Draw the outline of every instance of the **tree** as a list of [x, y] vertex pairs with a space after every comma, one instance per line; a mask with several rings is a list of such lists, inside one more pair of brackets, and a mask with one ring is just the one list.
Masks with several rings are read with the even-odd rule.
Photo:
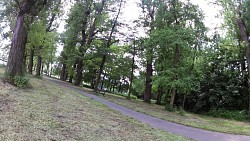
[[6, 74], [10, 75], [8, 76], [12, 78], [16, 76], [23, 76], [25, 72], [25, 48], [27, 40], [28, 29], [29, 25], [26, 25], [25, 22], [26, 19], [25, 16], [36, 16], [42, 9], [46, 4], [48, 2], [45, 0], [41, 0], [37, 1], [33, 0], [27, 0], [23, 1], [15, 1], [19, 9], [16, 20], [15, 28], [14, 31], [10, 50], [6, 70]]
[[[155, 46], [151, 46], [145, 45], [146, 51], [146, 74], [145, 89], [144, 98], [144, 102], [150, 103], [151, 101], [152, 85], [153, 67], [153, 47]], [[147, 13], [145, 15], [145, 26], [149, 26], [149, 34], [153, 31], [154, 27], [153, 23], [155, 19], [155, 13], [157, 8], [158, 2], [157, 0], [143, 0], [142, 3], [143, 13]], [[149, 22], [148, 20], [149, 18]]]
[[[53, 33], [55, 29], [54, 27], [53, 29], [53, 25], [56, 26], [54, 23], [55, 23], [57, 17], [59, 17], [60, 13], [61, 0], [56, 0], [58, 1], [51, 1], [47, 3], [47, 7], [46, 8], [41, 14], [41, 21], [44, 26], [44, 31], [41, 31], [42, 36], [43, 37], [39, 39], [43, 42], [42, 43], [38, 48], [37, 61], [36, 76], [40, 77], [42, 71], [42, 62], [44, 51], [42, 50], [49, 50], [52, 52], [47, 52], [48, 56], [52, 56], [55, 51], [55, 49], [53, 50], [55, 43], [56, 34]], [[49, 68], [49, 65], [48, 66]]]
[[[249, 46], [250, 48], [249, 39], [249, 33], [250, 29], [248, 24], [250, 20], [248, 16], [249, 14], [250, 6], [249, 1], [245, 0], [233, 1], [229, 0], [231, 1], [218, 1], [219, 5], [221, 5], [223, 8], [224, 16], [226, 20], [227, 21], [231, 21], [231, 22], [233, 26], [228, 25], [231, 27], [232, 31], [234, 31], [239, 35], [238, 38], [242, 43], [243, 41], [244, 48], [243, 52], [244, 52], [246, 59], [247, 66], [249, 66], [250, 64], [250, 53]], [[250, 112], [250, 82], [249, 84], [250, 76], [250, 67], [247, 67], [247, 71], [248, 77], [247, 75], [248, 81], [248, 94], [249, 104], [248, 109]], [[229, 11], [230, 9], [231, 13], [229, 13]]]
[[[121, 10], [123, 2], [123, 0], [120, 0], [119, 4], [118, 9], [117, 15], [115, 17], [112, 24], [112, 27], [107, 40], [106, 43], [105, 48], [109, 48], [114, 42], [112, 40], [113, 35], [115, 31], [116, 25], [117, 27], [118, 20]], [[107, 56], [107, 54], [104, 54], [102, 58], [102, 62], [101, 62], [98, 74], [96, 80], [95, 87], [94, 91], [97, 91], [98, 90], [98, 86], [100, 82], [101, 76], [103, 72], [104, 66], [106, 62]]]
[[94, 7], [96, 11], [96, 13], [94, 16], [94, 20], [89, 30], [88, 38], [87, 36], [88, 18], [90, 14], [91, 10], [90, 12], [89, 10], [91, 6], [92, 2], [89, 2], [85, 3], [85, 9], [87, 9], [88, 10], [84, 12], [85, 15], [83, 19], [83, 25], [81, 33], [82, 34], [81, 41], [81, 45], [79, 49], [79, 52], [80, 56], [81, 57], [77, 58], [76, 77], [75, 85], [80, 85], [80, 84], [82, 81], [83, 62], [83, 58], [86, 52], [93, 40], [94, 35], [95, 37], [96, 31], [96, 26], [98, 21], [101, 16], [105, 5], [105, 1], [103, 0], [102, 0], [101, 4], [97, 3], [95, 3]]
[[200, 43], [204, 38], [204, 34], [205, 28], [202, 19], [203, 17], [201, 12], [197, 6], [193, 5], [189, 2], [185, 3], [177, 0], [168, 0], [160, 3], [158, 7], [155, 22], [155, 28], [150, 35], [150, 38], [147, 43], [150, 46], [155, 46], [155, 65], [157, 76], [154, 77], [154, 83], [157, 84], [159, 94], [158, 99], [159, 104], [162, 94], [163, 88], [165, 88], [165, 91], [171, 91], [169, 104], [170, 108], [173, 108], [175, 100], [177, 93], [184, 93], [184, 98], [186, 93], [190, 92], [196, 85], [195, 78], [194, 64], [197, 57], [197, 52], [201, 45]]

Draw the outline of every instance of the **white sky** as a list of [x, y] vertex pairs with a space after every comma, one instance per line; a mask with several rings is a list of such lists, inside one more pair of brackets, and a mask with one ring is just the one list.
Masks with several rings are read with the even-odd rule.
[[[206, 26], [212, 29], [219, 27], [222, 21], [221, 19], [217, 18], [216, 17], [217, 14], [219, 14], [218, 7], [215, 7], [215, 5], [209, 4], [210, 3], [208, 2], [212, 0], [189, 0], [194, 4], [197, 5], [201, 8], [205, 15], [205, 21], [204, 21]], [[139, 14], [141, 10], [137, 5], [136, 3], [140, 2], [142, 0], [127, 0], [125, 8], [123, 9], [122, 10], [123, 15], [122, 15], [127, 22], [130, 22], [134, 20], [138, 19], [139, 15]], [[65, 31], [64, 30], [64, 28], [65, 22], [61, 22], [59, 29], [58, 28], [59, 32]], [[65, 11], [69, 11], [69, 7], [67, 6], [65, 9]], [[182, 0], [185, 1], [187, 0]]]
[[[220, 26], [220, 25], [222, 21], [221, 19], [215, 18], [218, 13], [219, 15], [219, 8], [214, 5], [208, 2], [212, 0], [190, 0], [193, 4], [197, 5], [201, 8], [205, 15], [205, 21], [204, 21], [206, 26], [212, 29], [217, 27]], [[124, 10], [123, 8], [124, 16], [129, 20], [127, 21], [132, 20], [138, 19], [139, 15], [140, 8], [137, 7], [136, 2], [140, 2], [142, 0], [127, 0], [127, 5]], [[184, 0], [182, 1], [186, 1], [188, 0]]]

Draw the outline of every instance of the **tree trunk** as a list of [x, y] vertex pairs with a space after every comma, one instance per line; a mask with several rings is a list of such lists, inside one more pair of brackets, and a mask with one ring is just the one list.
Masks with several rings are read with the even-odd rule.
[[101, 63], [100, 66], [96, 81], [94, 91], [97, 92], [98, 90], [98, 86], [100, 82], [101, 76], [101, 75], [103, 71], [107, 56], [105, 55], [104, 55]]
[[94, 89], [95, 85], [94, 79], [92, 77], [91, 82], [91, 88]]
[[119, 85], [118, 92], [121, 93], [122, 93], [122, 82], [120, 82]]
[[133, 83], [134, 71], [135, 57], [136, 50], [135, 47], [135, 40], [134, 42], [133, 55], [131, 67], [130, 80], [130, 82], [128, 92], [128, 97], [129, 101], [131, 98], [129, 97], [131, 97], [132, 83]]
[[37, 62], [36, 75], [38, 77], [42, 76], [41, 75], [42, 61], [42, 57], [39, 55], [37, 59]]
[[[69, 83], [73, 83], [73, 74], [71, 73], [70, 72]], [[75, 62], [73, 66], [73, 70], [75, 71], [77, 62]]]
[[161, 105], [162, 98], [163, 90], [161, 86], [158, 87], [158, 92], [156, 102], [157, 105]]
[[73, 81], [73, 76], [71, 75], [69, 79], [69, 83], [72, 83]]
[[[111, 31], [109, 35], [108, 42], [107, 40], [106, 48], [108, 48], [114, 43], [111, 43], [112, 39], [112, 36], [115, 31], [115, 26], [116, 28], [118, 18], [120, 14], [123, 1], [124, 0], [120, 0], [119, 9], [117, 14], [114, 20], [114, 22], [112, 26]], [[103, 57], [102, 61], [100, 65], [100, 68], [97, 78], [94, 91], [97, 92], [99, 83], [100, 83], [101, 76], [106, 60], [107, 56], [106, 53]], [[102, 2], [104, 2], [103, 0]]]
[[50, 73], [49, 77], [51, 77], [53, 72], [53, 69], [52, 64], [51, 62], [50, 66], [51, 64]]
[[[24, 25], [25, 23], [25, 17], [32, 12], [32, 16], [36, 16], [38, 12], [40, 11], [36, 9], [40, 9], [42, 8], [37, 8], [33, 6], [37, 3], [36, 2], [35, 0], [26, 0], [22, 2], [22, 5], [19, 5], [21, 4], [17, 2], [19, 7], [19, 11], [17, 16], [16, 23], [13, 35], [11, 46], [8, 58], [8, 64], [7, 62], [6, 72], [10, 77], [14, 77], [18, 75], [23, 76], [25, 72], [25, 48], [27, 40], [28, 28], [29, 25]], [[46, 0], [42, 2], [44, 3], [40, 3], [41, 6], [45, 6], [47, 1]]]
[[148, 62], [147, 60], [146, 76], [145, 92], [144, 97], [144, 102], [149, 103], [151, 103], [151, 97], [152, 83], [151, 85], [152, 81], [152, 77], [151, 79], [153, 70], [152, 64], [152, 60], [151, 58]]
[[115, 86], [118, 84], [114, 83], [113, 86], [113, 94], [115, 90]]
[[104, 73], [102, 80], [101, 89], [103, 89], [105, 77], [105, 75]]
[[66, 72], [64, 78], [64, 80], [65, 82], [68, 78], [68, 72], [66, 68]]
[[244, 42], [245, 47], [244, 51], [246, 56], [247, 63], [248, 77], [248, 96], [249, 102], [248, 109], [250, 112], [250, 45], [248, 39], [249, 35], [248, 37], [247, 31], [245, 26], [244, 21], [240, 20], [242, 19], [238, 19], [236, 20], [237, 24], [238, 28], [239, 28], [240, 34]]
[[109, 92], [110, 91], [111, 93], [112, 90], [113, 84], [112, 86], [111, 84]]
[[24, 13], [22, 13], [20, 12], [17, 18], [16, 23], [15, 29], [13, 35], [13, 37], [10, 50], [9, 52], [8, 61], [6, 69], [7, 74], [11, 77], [15, 77], [17, 75], [23, 76], [25, 73], [25, 63], [24, 65], [25, 59], [24, 61], [25, 55], [25, 48], [27, 40], [27, 34], [28, 32], [26, 27], [24, 24]]
[[170, 103], [170, 108], [173, 108], [174, 107], [174, 103], [177, 90], [174, 88], [172, 91]]
[[82, 59], [78, 59], [78, 62], [76, 68], [76, 76], [74, 85], [77, 86], [79, 86], [81, 83], [82, 81], [82, 77], [83, 73], [82, 75], [83, 67], [83, 60]]
[[60, 80], [65, 81], [65, 80], [64, 77], [65, 79], [66, 69], [66, 64], [63, 64], [60, 76]]
[[33, 66], [34, 62], [33, 63], [34, 57], [34, 47], [35, 46], [31, 47], [29, 60], [29, 64], [28, 68], [29, 70], [29, 74], [32, 74], [33, 70]]
[[182, 108], [185, 109], [186, 96], [186, 94], [184, 94], [183, 99]]
[[[179, 46], [180, 45], [176, 44], [174, 55], [173, 59], [174, 57], [174, 63], [173, 61], [174, 68], [178, 69], [176, 68], [178, 68], [178, 64], [180, 56], [180, 51]], [[171, 96], [170, 104], [170, 108], [173, 108], [174, 104], [174, 102], [177, 90], [175, 89], [177, 88], [173, 88]], [[178, 80], [178, 74], [175, 74], [174, 79], [177, 80]]]

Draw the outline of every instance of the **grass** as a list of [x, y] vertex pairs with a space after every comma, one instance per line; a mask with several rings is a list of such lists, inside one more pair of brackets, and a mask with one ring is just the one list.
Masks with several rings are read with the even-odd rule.
[[[125, 96], [108, 93], [106, 93], [106, 94], [103, 98], [107, 100], [123, 106], [134, 110], [145, 114], [160, 118], [161, 119], [177, 123], [184, 125], [198, 128], [213, 131], [232, 134], [245, 135], [249, 135], [250, 137], [250, 123], [248, 122], [243, 122], [232, 120], [220, 118], [216, 118], [209, 116], [200, 115], [186, 112], [184, 111], [180, 111], [174, 112], [166, 111], [164, 106], [160, 106], [155, 104], [151, 104], [145, 103], [141, 100], [140, 99], [136, 99], [128, 100]], [[92, 89], [86, 88], [82, 88], [83, 90], [88, 92], [89, 93], [95, 94]]]
[[[148, 125], [140, 123], [133, 119], [124, 116], [110, 109], [102, 104], [91, 99], [83, 96], [75, 91], [56, 85], [53, 83], [48, 81], [35, 78], [30, 78], [32, 89], [19, 89], [7, 83], [0, 82], [0, 140], [64, 140], [107, 141], [113, 141], [128, 140], [139, 141], [156, 140], [160, 141], [164, 140], [169, 141], [189, 141], [189, 139], [155, 129]], [[3, 71], [0, 68], [0, 75]]]
[[[232, 120], [225, 119], [221, 118], [216, 118], [209, 116], [200, 115], [186, 112], [184, 111], [180, 111], [174, 112], [166, 111], [164, 106], [161, 106], [153, 104], [148, 104], [143, 102], [142, 100], [138, 99], [127, 100], [125, 96], [108, 93], [106, 93], [106, 94], [103, 98], [103, 96], [99, 94], [102, 98], [123, 106], [145, 114], [160, 118], [161, 119], [185, 125], [202, 129], [208, 130], [225, 133], [243, 135], [250, 135], [250, 123], [248, 122], [243, 122]], [[95, 94], [92, 89], [86, 88], [80, 88], [83, 90], [89, 93]]]
[[189, 113], [181, 114], [181, 112], [172, 112], [166, 111], [164, 106], [161, 106], [153, 104], [149, 104], [145, 103], [140, 100], [128, 100], [124, 97], [107, 94], [107, 95], [102, 98], [106, 98], [105, 99], [115, 103], [142, 113], [156, 117], [165, 120], [181, 124], [189, 126], [208, 130], [226, 133], [244, 135], [250, 135], [250, 123], [248, 122], [242, 122], [231, 120], [224, 119], [220, 118], [216, 118], [205, 116]]

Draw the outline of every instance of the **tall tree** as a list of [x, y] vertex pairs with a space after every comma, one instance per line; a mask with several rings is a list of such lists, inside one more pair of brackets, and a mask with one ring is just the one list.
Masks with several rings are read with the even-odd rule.
[[[120, 0], [118, 8], [118, 11], [113, 21], [112, 27], [107, 40], [106, 43], [105, 48], [108, 48], [114, 43], [112, 38], [115, 31], [116, 27], [118, 23], [118, 19], [120, 15], [121, 10], [123, 2], [123, 0]], [[102, 61], [100, 65], [99, 71], [97, 75], [95, 86], [94, 92], [95, 91], [99, 90], [98, 89], [98, 87], [100, 82], [101, 76], [103, 72], [104, 66], [106, 62], [107, 56], [107, 54], [104, 54], [102, 58]]]
[[[79, 56], [77, 59], [76, 76], [75, 85], [80, 85], [80, 84], [82, 81], [83, 62], [83, 58], [87, 50], [91, 44], [93, 40], [94, 35], [95, 37], [97, 27], [96, 27], [98, 23], [96, 22], [100, 21], [101, 16], [105, 5], [105, 1], [103, 0], [100, 2], [102, 3], [94, 3], [94, 7], [95, 11], [90, 11], [91, 7], [92, 7], [92, 3], [91, 1], [85, 2], [85, 7], [86, 11], [84, 12], [84, 16], [82, 24], [81, 39], [81, 45], [79, 48]], [[92, 15], [94, 15], [94, 19], [92, 23], [90, 22], [89, 17], [91, 12], [96, 12]], [[88, 30], [88, 25], [92, 25], [91, 26]]]
[[[155, 46], [145, 46], [146, 48], [146, 74], [145, 89], [144, 98], [144, 102], [150, 103], [151, 101], [152, 89], [152, 85], [153, 67], [153, 47]], [[157, 8], [158, 2], [157, 0], [142, 0], [142, 3], [143, 13], [145, 13], [145, 26], [149, 26], [149, 29], [148, 34], [149, 34], [153, 31], [154, 27], [153, 23], [155, 19], [155, 13]]]
[[191, 90], [195, 83], [194, 78], [194, 73], [193, 66], [196, 56], [198, 49], [201, 45], [200, 42], [203, 41], [205, 28], [203, 22], [202, 23], [203, 16], [201, 12], [197, 6], [193, 5], [189, 2], [185, 3], [178, 0], [170, 0], [159, 3], [157, 11], [155, 23], [155, 29], [153, 30], [148, 44], [151, 46], [155, 46], [155, 56], [156, 60], [155, 64], [156, 72], [158, 76], [155, 76], [154, 82], [157, 86], [160, 92], [162, 88], [165, 88], [165, 91], [171, 91], [169, 105], [172, 108], [174, 104], [177, 93], [186, 93]]
[[26, 24], [26, 20], [25, 16], [34, 16], [38, 14], [43, 8], [46, 4], [48, 0], [41, 0], [37, 1], [33, 0], [26, 0], [24, 1], [15, 1], [19, 10], [17, 15], [14, 32], [13, 35], [11, 46], [9, 54], [8, 61], [6, 69], [6, 73], [11, 77], [14, 77], [18, 75], [23, 76], [25, 72], [25, 48], [27, 40], [28, 29], [29, 25]]
[[239, 35], [238, 37], [239, 41], [243, 43], [244, 47], [244, 49], [243, 51], [245, 55], [246, 59], [247, 72], [248, 76], [247, 75], [248, 83], [248, 94], [249, 104], [248, 109], [250, 112], [250, 82], [249, 84], [250, 76], [250, 66], [249, 68], [250, 62], [250, 49], [249, 36], [250, 28], [249, 24], [250, 20], [249, 16], [250, 12], [250, 4], [248, 0], [244, 0], [232, 1], [231, 0], [227, 1], [223, 0], [224, 1], [218, 1], [218, 2], [223, 8], [224, 16], [226, 21], [231, 21], [232, 24], [233, 22], [233, 26], [229, 26], [231, 29], [228, 30], [234, 31]]

